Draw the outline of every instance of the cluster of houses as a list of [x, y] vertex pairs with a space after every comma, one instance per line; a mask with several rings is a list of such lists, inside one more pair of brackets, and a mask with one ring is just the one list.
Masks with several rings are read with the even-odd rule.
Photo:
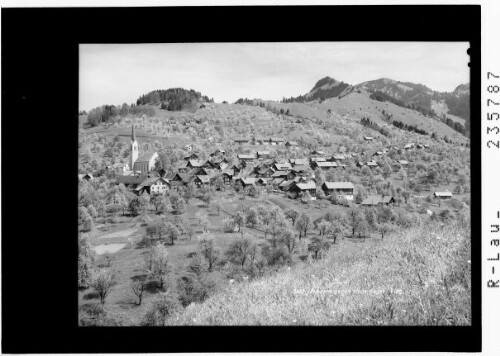
[[294, 148], [292, 147], [298, 147], [298, 142], [294, 141], [286, 141], [280, 137], [261, 137], [257, 136], [252, 138], [248, 137], [241, 137], [233, 139], [234, 143], [242, 145], [244, 144], [263, 145], [273, 145], [271, 146], [279, 145], [283, 145], [286, 147]]
[[[224, 149], [217, 149], [210, 154], [210, 158], [202, 161], [197, 153], [190, 151], [175, 168], [172, 173], [162, 169], [154, 171], [155, 163], [159, 156], [156, 152], [139, 155], [135, 132], [132, 128], [130, 165], [121, 163], [119, 167], [110, 167], [122, 172], [117, 178], [117, 183], [125, 185], [139, 195], [144, 193], [153, 194], [157, 193], [162, 194], [175, 186], [193, 184], [199, 187], [212, 184], [234, 185], [244, 189], [260, 186], [270, 186], [282, 192], [288, 192], [298, 197], [308, 193], [312, 200], [316, 199], [317, 189], [321, 189], [326, 196], [334, 195], [351, 202], [354, 198], [354, 185], [350, 182], [325, 182], [318, 187], [314, 172], [315, 168], [325, 171], [332, 169], [341, 169], [346, 167], [345, 159], [358, 157], [357, 153], [336, 154], [328, 158], [324, 151], [316, 150], [311, 153], [309, 158], [278, 159], [271, 157], [271, 152], [266, 150], [259, 150], [251, 154], [237, 154], [237, 160], [229, 160]], [[393, 204], [395, 200], [390, 196], [369, 196], [360, 204], [367, 205]], [[357, 166], [378, 167], [377, 162], [372, 158], [385, 154], [396, 147], [389, 147], [371, 154], [372, 160], [365, 163], [358, 161]], [[274, 137], [265, 139], [255, 138], [256, 142], [263, 142], [263, 145], [283, 145], [285, 140]], [[452, 196], [450, 192], [436, 192], [434, 197], [446, 199]], [[92, 180], [92, 175], [79, 175], [79, 179]], [[407, 165], [408, 161], [400, 160], [402, 166]], [[365, 152], [361, 152], [359, 156], [370, 156]], [[293, 146], [293, 140], [285, 143]], [[133, 166], [133, 170], [128, 169]]]

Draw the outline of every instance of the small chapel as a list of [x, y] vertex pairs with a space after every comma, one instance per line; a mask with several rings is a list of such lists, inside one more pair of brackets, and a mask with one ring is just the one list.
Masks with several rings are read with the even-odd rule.
[[147, 173], [153, 170], [156, 162], [159, 158], [158, 153], [156, 152], [146, 152], [139, 154], [139, 150], [138, 143], [136, 138], [135, 127], [133, 123], [132, 127], [131, 140], [131, 147], [129, 165], [131, 172], [129, 173], [138, 172], [143, 173]]

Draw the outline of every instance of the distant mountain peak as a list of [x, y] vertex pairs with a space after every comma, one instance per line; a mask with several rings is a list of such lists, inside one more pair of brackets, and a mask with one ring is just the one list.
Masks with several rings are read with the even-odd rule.
[[327, 86], [338, 85], [340, 82], [328, 76], [326, 76], [318, 81], [312, 89], [311, 91]]

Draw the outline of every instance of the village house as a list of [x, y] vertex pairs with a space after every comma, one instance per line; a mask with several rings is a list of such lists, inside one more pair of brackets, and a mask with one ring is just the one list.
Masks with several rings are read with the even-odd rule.
[[298, 143], [295, 141], [288, 141], [285, 143], [285, 147], [292, 149], [292, 148], [296, 148], [298, 147]]
[[398, 160], [397, 162], [402, 166], [406, 166], [410, 163], [406, 160]]
[[86, 173], [88, 174], [80, 174], [78, 175], [79, 181], [85, 180], [89, 181], [93, 179], [93, 178], [92, 174]]
[[406, 150], [412, 150], [410, 149], [414, 148], [415, 144], [413, 143], [409, 143], [405, 145], [404, 148]]
[[322, 186], [322, 190], [324, 191], [326, 196], [328, 196], [332, 194], [336, 194], [338, 198], [344, 197], [346, 199], [352, 201], [354, 196], [354, 185], [350, 182], [324, 182]]
[[293, 167], [292, 166], [291, 172], [298, 176], [306, 176], [309, 170], [309, 166], [305, 165], [297, 165]]
[[326, 158], [324, 157], [311, 157], [310, 160], [311, 164], [313, 162], [326, 162]]
[[209, 155], [212, 157], [214, 157], [218, 156], [223, 155], [225, 154], [225, 150], [221, 149], [217, 149]]
[[344, 160], [345, 160], [345, 156], [343, 155], [333, 155], [330, 159], [330, 161], [336, 162], [340, 162]]
[[270, 178], [275, 172], [272, 168], [268, 168], [264, 167], [263, 168], [259, 168], [256, 173], [259, 177], [266, 178]]
[[337, 163], [335, 162], [312, 162], [311, 164], [311, 168], [315, 169], [318, 168], [324, 171], [326, 171], [337, 167]]
[[215, 165], [212, 161], [208, 160], [200, 167], [207, 169], [214, 170], [212, 169], [217, 169], [217, 165]]
[[264, 143], [266, 140], [265, 138], [258, 136], [257, 135], [254, 139], [254, 144], [257, 145], [264, 145]]
[[310, 181], [312, 182], [306, 183], [297, 183], [293, 182], [290, 186], [288, 190], [290, 192], [296, 193], [299, 194], [305, 194], [307, 191], [310, 195], [312, 200], [316, 200], [316, 186], [315, 182]]
[[448, 200], [452, 198], [452, 193], [447, 191], [443, 191], [445, 192], [434, 192], [434, 197], [439, 199], [442, 200]]
[[246, 144], [251, 140], [248, 138], [243, 137], [239, 138], [235, 138], [234, 140], [234, 144], [235, 143], [242, 145], [240, 144]]
[[254, 185], [258, 179], [259, 178], [251, 177], [248, 177], [244, 178], [240, 178], [236, 180], [235, 181], [236, 184], [241, 184], [243, 188], [247, 188]]
[[325, 152], [320, 150], [315, 150], [311, 152], [311, 155], [324, 156], [325, 156]]
[[275, 137], [271, 137], [269, 140], [270, 144], [273, 145], [282, 145], [284, 144], [284, 140], [283, 138]]
[[373, 139], [373, 137], [368, 136], [364, 136], [364, 139], [367, 141], [372, 141]]
[[271, 178], [275, 179], [280, 178], [287, 180], [290, 180], [294, 178], [295, 176], [295, 174], [293, 172], [289, 171], [277, 171], [271, 175]]
[[198, 160], [189, 160], [187, 163], [186, 167], [190, 169], [194, 168], [198, 168], [202, 167], [204, 163], [202, 161]]
[[238, 154], [237, 157], [239, 160], [243, 162], [248, 161], [252, 161], [256, 159], [255, 155], [251, 154]]
[[276, 171], [283, 171], [290, 170], [292, 167], [290, 163], [275, 163], [272, 168]]
[[128, 175], [118, 176], [116, 179], [118, 184], [122, 184], [126, 187], [129, 188], [134, 189], [145, 180], [148, 178], [146, 174], [143, 174], [139, 175]]
[[299, 158], [295, 159], [290, 159], [290, 161], [293, 167], [298, 166], [307, 166], [309, 162], [307, 158]]
[[257, 158], [266, 158], [270, 157], [271, 153], [268, 151], [257, 151]]
[[373, 161], [370, 161], [366, 163], [367, 166], [371, 168], [375, 168], [379, 166], [378, 165], [377, 162]]
[[141, 195], [145, 192], [149, 194], [165, 194], [170, 188], [170, 183], [166, 179], [159, 177], [152, 177], [148, 178], [139, 184], [134, 190], [135, 194]]
[[208, 185], [210, 183], [210, 179], [208, 175], [197, 175], [192, 180], [196, 186]]
[[391, 205], [395, 203], [395, 201], [394, 197], [390, 196], [374, 195], [368, 195], [367, 198], [362, 201], [361, 205], [368, 206], [387, 205]]
[[183, 173], [187, 173], [190, 169], [191, 168], [187, 166], [188, 162], [185, 161], [178, 163], [177, 168], [178, 172]]
[[198, 160], [199, 158], [199, 156], [195, 153], [194, 152], [184, 157], [184, 160], [187, 161], [194, 160]]
[[228, 185], [231, 183], [234, 176], [234, 170], [230, 169], [227, 169], [222, 172], [221, 176], [224, 183], [224, 184]]

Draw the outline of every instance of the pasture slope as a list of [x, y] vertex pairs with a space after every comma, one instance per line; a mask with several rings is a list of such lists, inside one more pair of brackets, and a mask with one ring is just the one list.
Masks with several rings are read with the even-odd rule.
[[443, 230], [439, 225], [421, 225], [402, 232], [393, 233], [382, 240], [378, 238], [369, 239], [353, 248], [353, 244], [344, 242], [333, 247], [325, 258], [314, 263], [304, 262], [290, 268], [285, 267], [278, 273], [252, 282], [239, 282], [229, 285], [203, 303], [190, 305], [180, 314], [170, 318], [170, 325], [406, 325], [470, 325], [471, 318], [470, 301], [470, 221], [466, 218]]

